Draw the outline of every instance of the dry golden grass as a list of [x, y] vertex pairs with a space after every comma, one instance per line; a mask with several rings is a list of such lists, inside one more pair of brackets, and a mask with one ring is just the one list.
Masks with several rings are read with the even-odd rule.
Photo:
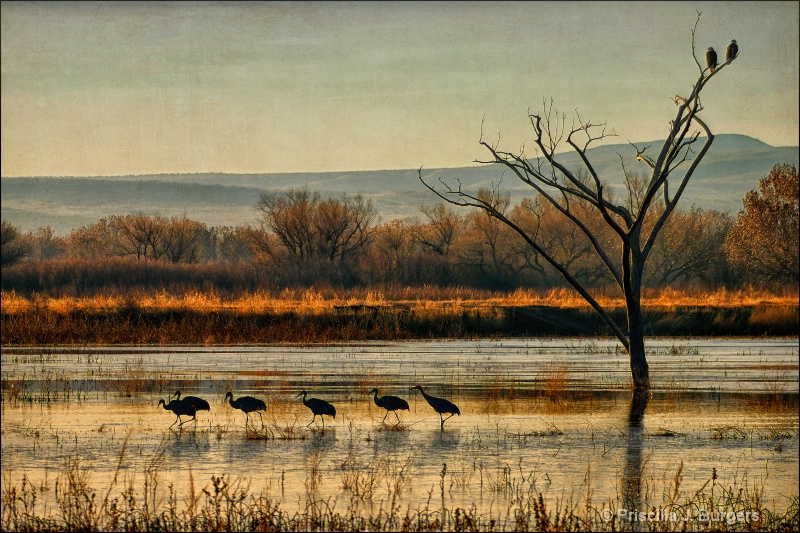
[[[343, 292], [308, 289], [287, 289], [275, 295], [262, 291], [224, 299], [213, 292], [191, 292], [177, 295], [166, 292], [121, 295], [98, 295], [85, 298], [36, 296], [30, 297], [20, 296], [13, 291], [3, 292], [0, 307], [4, 314], [28, 312], [37, 308], [59, 313], [65, 313], [76, 310], [95, 311], [114, 311], [127, 307], [137, 307], [144, 310], [209, 312], [230, 311], [241, 313], [294, 313], [311, 315], [331, 312], [338, 309], [403, 307], [416, 312], [440, 312], [455, 313], [473, 310], [487, 311], [496, 308], [539, 306], [563, 308], [588, 308], [589, 304], [574, 291], [563, 288], [541, 291], [521, 289], [505, 293], [458, 288], [446, 289], [423, 287], [398, 289], [389, 293], [379, 290], [355, 289]], [[798, 304], [798, 295], [788, 291], [782, 294], [765, 293], [751, 288], [738, 291], [717, 290], [712, 292], [682, 291], [667, 288], [645, 291], [642, 301], [644, 307], [658, 307], [665, 308], [689, 306], [718, 307], [740, 307]], [[620, 296], [600, 294], [596, 298], [605, 308], [621, 308], [625, 304]]]

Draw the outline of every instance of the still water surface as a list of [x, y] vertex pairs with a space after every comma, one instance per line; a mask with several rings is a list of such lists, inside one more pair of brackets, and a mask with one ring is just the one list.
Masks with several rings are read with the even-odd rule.
[[[612, 341], [516, 339], [508, 340], [367, 343], [318, 346], [34, 348], [2, 348], [2, 482], [18, 484], [24, 474], [38, 486], [51, 487], [68, 460], [78, 460], [98, 490], [105, 490], [114, 478], [140, 484], [147, 468], [157, 473], [161, 492], [171, 483], [183, 495], [193, 482], [195, 491], [210, 487], [211, 476], [225, 474], [279, 501], [287, 508], [302, 509], [307, 501], [322, 499], [341, 510], [354, 501], [377, 508], [394, 498], [403, 508], [471, 506], [496, 513], [529, 490], [563, 501], [619, 502], [622, 482], [633, 464], [644, 500], [657, 505], [680, 467], [685, 490], [699, 490], [716, 469], [721, 484], [735, 488], [764, 489], [764, 499], [785, 510], [790, 495], [798, 493], [798, 340], [694, 339], [649, 340], [647, 347], [654, 389], [643, 408], [641, 431], [634, 430], [627, 358]], [[177, 389], [209, 400], [211, 411], [198, 413], [198, 422], [170, 427], [176, 416], [156, 406]], [[237, 397], [250, 394], [268, 402], [263, 421], [255, 413], [249, 417], [254, 431], [245, 430], [245, 415], [222, 401], [228, 389]], [[336, 405], [338, 417], [306, 427], [313, 416], [296, 395], [303, 389]], [[428, 393], [454, 401], [462, 412], [440, 427], [439, 416], [411, 386], [420, 384]], [[411, 410], [401, 411], [399, 424], [365, 394], [372, 388], [407, 399]]]

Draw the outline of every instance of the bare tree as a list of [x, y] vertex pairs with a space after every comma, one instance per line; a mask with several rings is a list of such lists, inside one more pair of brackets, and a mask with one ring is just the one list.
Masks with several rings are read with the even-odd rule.
[[[632, 382], [636, 390], [650, 389], [650, 379], [644, 344], [644, 325], [641, 304], [641, 292], [645, 263], [659, 233], [675, 208], [691, 177], [713, 142], [715, 136], [699, 115], [703, 109], [699, 96], [710, 80], [724, 71], [733, 58], [712, 70], [702, 67], [695, 54], [695, 33], [700, 17], [699, 11], [692, 33], [691, 48], [699, 74], [688, 97], [676, 96], [672, 98], [678, 109], [665, 141], [655, 158], [648, 156], [648, 147], [634, 147], [637, 160], [649, 167], [649, 178], [643, 194], [629, 188], [629, 199], [622, 206], [611, 195], [586, 154], [591, 145], [614, 134], [607, 133], [605, 125], [583, 120], [577, 112], [570, 128], [565, 115], [554, 111], [552, 103], [545, 102], [542, 112], [529, 115], [537, 151], [543, 156], [528, 160], [523, 148], [519, 153], [505, 151], [481, 138], [480, 143], [491, 153], [492, 159], [480, 163], [499, 164], [511, 170], [516, 177], [531, 187], [542, 201], [546, 201], [584, 234], [623, 295], [627, 313], [627, 324], [618, 324], [581, 282], [538, 239], [508, 217], [498, 207], [499, 191], [487, 197], [464, 190], [460, 183], [448, 183], [443, 180], [441, 190], [426, 182], [420, 168], [418, 177], [426, 187], [443, 199], [455, 205], [477, 207], [511, 227], [585, 299], [600, 316], [629, 354]], [[608, 246], [585, 219], [586, 209], [576, 209], [576, 205], [590, 205], [595, 215], [599, 215], [615, 236], [620, 254], [615, 260]], [[561, 163], [557, 150], [564, 141], [577, 154], [589, 178], [585, 179]], [[662, 211], [651, 225], [644, 224], [659, 198], [663, 201]], [[669, 187], [670, 179], [678, 184], [672, 191]], [[706, 134], [703, 140], [700, 130]]]
[[305, 188], [297, 190], [293, 189], [282, 193], [263, 193], [256, 207], [260, 214], [262, 231], [256, 244], [263, 252], [272, 257], [278, 256], [274, 240], [265, 237], [270, 234], [276, 236], [282, 247], [296, 260], [302, 263], [317, 259], [323, 259], [332, 262], [350, 257], [370, 242], [377, 213], [371, 201], [365, 201], [361, 195], [350, 197], [345, 195], [340, 199], [322, 200], [319, 194]]
[[113, 251], [119, 247], [116, 243], [117, 235], [116, 227], [114, 221], [108, 218], [101, 218], [98, 222], [77, 228], [70, 233], [67, 239], [69, 252], [72, 256], [76, 257], [96, 259], [100, 257], [112, 255]]
[[[582, 228], [565, 219], [562, 211], [545, 202], [538, 211], [540, 228], [537, 241], [550, 252], [552, 258], [569, 272], [585, 287], [608, 283], [608, 270], [594, 251], [592, 242], [586, 236]], [[620, 252], [609, 234], [599, 213], [589, 203], [574, 200], [569, 207], [571, 213], [583, 221], [585, 226], [605, 248], [610, 255]]]
[[719, 281], [720, 273], [728, 263], [724, 261], [725, 253], [724, 243], [734, 221], [730, 215], [714, 211], [705, 211], [693, 205], [689, 212], [680, 210], [673, 213], [653, 247], [651, 263], [648, 268], [647, 277], [651, 283], [662, 286], [671, 284], [681, 279], [685, 282], [697, 279], [707, 283]]
[[207, 227], [202, 223], [187, 219], [185, 215], [181, 217], [173, 217], [167, 224], [167, 230], [165, 233], [165, 247], [164, 256], [173, 264], [182, 262], [189, 263], [196, 263], [201, 257], [203, 238], [208, 232]]
[[28, 257], [32, 259], [43, 260], [58, 258], [65, 255], [67, 248], [66, 239], [55, 235], [50, 226], [40, 226], [35, 231], [24, 234], [22, 238], [25, 247], [28, 251]]
[[163, 217], [159, 216], [151, 217], [141, 212], [122, 216], [110, 216], [112, 229], [117, 234], [116, 243], [119, 255], [126, 256], [135, 256], [137, 260], [148, 259], [160, 259], [167, 250], [168, 221]]
[[[536, 255], [533, 249], [521, 242], [513, 230], [485, 211], [472, 211], [465, 219], [463, 232], [458, 244], [453, 249], [461, 265], [476, 275], [476, 280], [481, 286], [496, 287], [506, 287], [522, 281], [523, 275], [529, 271], [542, 274], [541, 266], [536, 265]], [[529, 215], [531, 203], [529, 199], [511, 209], [509, 195], [498, 194], [496, 208], [516, 224], [521, 226], [532, 221], [524, 215]], [[486, 189], [478, 191], [478, 197], [489, 198], [493, 193]]]
[[[540, 214], [540, 206], [537, 199], [523, 198], [521, 202], [512, 208], [510, 219], [518, 226], [523, 229], [530, 235], [536, 235], [540, 230], [541, 223]], [[542, 284], [546, 281], [546, 272], [538, 253], [523, 240], [516, 238], [509, 242], [520, 264], [520, 270], [528, 272]], [[513, 233], [513, 228], [508, 230]]]
[[462, 229], [462, 220], [446, 204], [440, 203], [434, 206], [423, 206], [419, 208], [428, 219], [428, 223], [416, 226], [412, 229], [415, 240], [426, 249], [439, 255], [443, 256], [447, 255], [450, 246], [457, 237]]
[[[312, 193], [307, 188], [297, 190], [293, 189], [283, 193], [266, 193], [261, 195], [257, 208], [261, 216], [261, 223], [262, 235], [274, 234], [291, 256], [302, 262], [308, 260], [314, 252], [315, 231], [314, 224], [314, 215], [321, 200], [318, 193]], [[277, 252], [271, 239], [261, 239], [256, 243], [260, 250], [273, 258]]]
[[252, 244], [255, 239], [251, 236], [252, 228], [241, 226], [216, 226], [209, 229], [209, 254], [213, 259], [221, 261], [236, 262], [246, 260], [252, 260], [254, 256], [252, 248]]
[[317, 247], [319, 255], [332, 262], [350, 257], [363, 248], [371, 241], [374, 230], [373, 225], [377, 218], [377, 213], [371, 201], [365, 200], [360, 194], [353, 197], [342, 196], [341, 200], [329, 199], [318, 204], [314, 215], [313, 224], [317, 238]]
[[402, 280], [410, 258], [414, 250], [414, 243], [405, 223], [399, 220], [393, 220], [376, 228], [375, 236], [372, 251], [377, 254], [370, 270], [378, 270], [382, 279], [390, 283], [397, 283]]
[[0, 263], [3, 267], [10, 266], [19, 262], [28, 255], [28, 251], [23, 244], [20, 235], [19, 229], [5, 220], [2, 220], [0, 232]]

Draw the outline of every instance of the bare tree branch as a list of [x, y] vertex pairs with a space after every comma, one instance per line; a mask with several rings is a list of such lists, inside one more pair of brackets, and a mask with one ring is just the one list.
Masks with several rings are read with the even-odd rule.
[[[544, 100], [541, 113], [527, 113], [534, 135], [534, 143], [538, 157], [528, 160], [523, 146], [515, 153], [501, 149], [499, 139], [491, 144], [484, 140], [482, 121], [480, 143], [493, 157], [479, 163], [503, 165], [536, 194], [537, 199], [550, 206], [583, 235], [622, 291], [626, 303], [627, 327], [617, 324], [574, 275], [570, 259], [565, 256], [562, 263], [549, 247], [558, 243], [544, 243], [538, 232], [531, 234], [504, 213], [508, 203], [503, 203], [498, 184], [489, 191], [474, 193], [466, 192], [458, 180], [451, 184], [440, 178], [442, 188], [438, 190], [426, 182], [419, 168], [419, 180], [431, 191], [449, 204], [478, 208], [510, 227], [549, 264], [592, 306], [629, 352], [633, 382], [636, 388], [649, 388], [649, 373], [644, 350], [644, 323], [641, 305], [642, 280], [646, 261], [655, 241], [680, 199], [689, 181], [715, 139], [711, 130], [699, 116], [703, 109], [700, 96], [707, 83], [731, 64], [732, 59], [714, 69], [703, 68], [696, 56], [695, 39], [701, 14], [698, 10], [696, 22], [691, 32], [691, 49], [699, 74], [688, 97], [677, 95], [672, 99], [678, 110], [669, 125], [668, 134], [655, 159], [648, 154], [649, 146], [639, 147], [630, 142], [637, 159], [649, 168], [648, 176], [635, 174], [628, 169], [620, 156], [627, 193], [624, 205], [608, 193], [596, 167], [590, 162], [588, 152], [593, 144], [616, 135], [606, 130], [606, 124], [583, 119], [576, 109], [571, 127], [566, 126], [566, 117], [555, 109], [552, 100]], [[568, 169], [556, 155], [559, 146], [564, 140], [578, 157], [582, 166], [579, 170]], [[663, 210], [650, 214], [656, 200], [663, 199]], [[706, 135], [702, 147], [696, 154], [694, 148], [700, 141], [701, 130]], [[671, 195], [669, 179], [678, 180], [678, 186]], [[613, 260], [609, 252], [616, 247], [622, 254]], [[606, 235], [616, 235], [618, 243], [610, 244]], [[652, 226], [644, 239], [645, 223]], [[603, 220], [606, 230], [597, 226], [597, 220]]]

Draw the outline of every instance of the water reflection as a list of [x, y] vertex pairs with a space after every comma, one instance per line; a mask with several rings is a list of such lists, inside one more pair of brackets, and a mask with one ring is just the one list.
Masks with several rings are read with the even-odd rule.
[[446, 428], [442, 431], [438, 426], [438, 420], [436, 424], [436, 429], [415, 430], [413, 439], [422, 450], [429, 450], [428, 454], [441, 453], [448, 453], [457, 449], [461, 441], [461, 432], [460, 428]]
[[[622, 481], [623, 501], [624, 509], [631, 511], [639, 511], [642, 507], [642, 494], [641, 490], [642, 478], [642, 460], [644, 440], [644, 417], [650, 395], [650, 391], [634, 391], [631, 395], [627, 424], [627, 444], [625, 458], [625, 466]], [[638, 522], [631, 522], [632, 530], [638, 530]]]
[[370, 433], [369, 438], [375, 450], [396, 450], [405, 448], [415, 443], [417, 439], [412, 437], [412, 430], [409, 428], [392, 428], [380, 427], [375, 431]]
[[182, 462], [194, 462], [207, 460], [205, 458], [212, 450], [208, 432], [198, 432], [196, 428], [182, 428], [177, 430], [171, 430], [167, 433], [163, 447], [165, 457], [168, 461], [180, 464]]

